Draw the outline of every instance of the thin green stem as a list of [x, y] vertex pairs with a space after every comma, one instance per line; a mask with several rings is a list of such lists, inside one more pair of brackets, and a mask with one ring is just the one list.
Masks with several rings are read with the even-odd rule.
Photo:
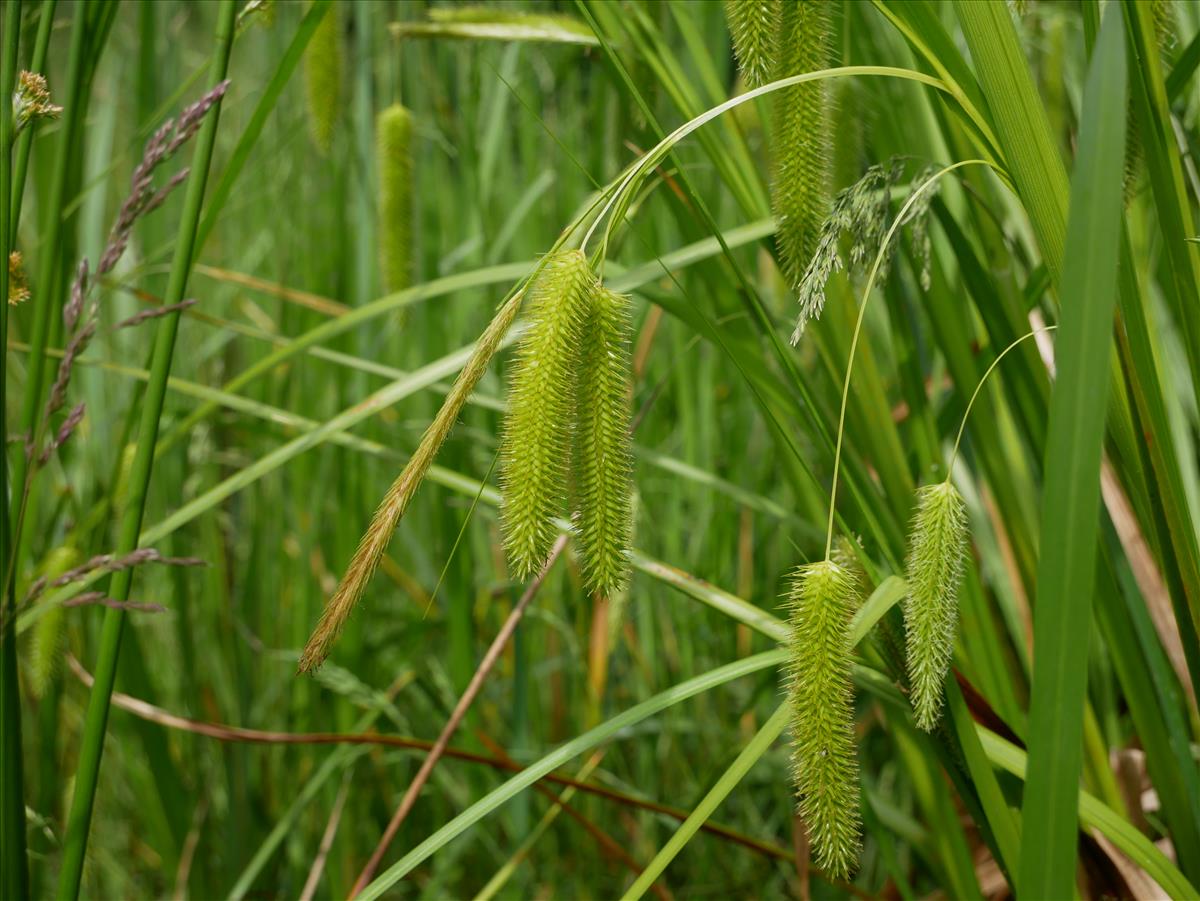
[[960, 424], [947, 470], [946, 481], [949, 481], [964, 432], [967, 421], [974, 403], [988, 377], [1006, 355], [1017, 346], [1026, 340], [1039, 334], [1055, 330], [1058, 326], [1052, 325], [1033, 330], [1011, 342], [991, 363], [980, 379], [968, 403]]
[[[0, 898], [24, 898], [27, 893], [27, 881], [20, 697], [17, 666], [15, 597], [5, 582], [0, 591]], [[8, 214], [12, 181], [13, 114], [11, 101], [14, 85], [20, 25], [20, 0], [10, 0], [5, 6], [3, 46], [0, 52], [0, 212], [0, 317], [0, 348], [7, 346], [9, 276], [7, 264], [12, 236]], [[8, 497], [7, 440], [4, 412], [6, 408], [7, 360], [0, 372], [0, 496]], [[10, 555], [10, 536], [7, 509], [0, 509], [0, 570], [6, 569]]]
[[852, 337], [846, 373], [844, 378], [839, 415], [829, 506], [825, 555], [826, 562], [831, 558], [838, 480], [849, 388], [855, 357], [867, 306], [880, 268], [891, 240], [904, 222], [908, 212], [921, 195], [925, 191], [945, 174], [968, 165], [984, 165], [996, 169], [995, 163], [980, 159], [973, 159], [954, 163], [941, 169], [913, 190], [892, 223], [882, 242], [869, 272]]
[[[33, 120], [17, 139], [10, 200], [11, 214], [10, 236], [16, 234], [22, 204], [25, 179], [37, 122]], [[54, 12], [57, 0], [43, 0], [39, 16], [39, 23], [30, 64], [30, 71], [43, 74], [53, 22]]]
[[[77, 142], [86, 102], [82, 90], [85, 74], [87, 23], [87, 5], [79, 4], [75, 11], [68, 61], [67, 92], [64, 99], [63, 128], [58, 141], [46, 207], [45, 224], [39, 247], [39, 263], [32, 301], [34, 305], [30, 344], [31, 348], [19, 421], [20, 434], [26, 437], [28, 447], [37, 447], [46, 424], [41, 420], [42, 392], [46, 367], [46, 349], [50, 328], [52, 310], [60, 307], [51, 288], [60, 263], [60, 248], [71, 157]], [[18, 565], [25, 507], [35, 470], [30, 465], [30, 453], [16, 454], [13, 466], [11, 508], [12, 547], [5, 571], [5, 582], [13, 583]]]
[[[109, 608], [105, 613], [93, 688], [89, 699], [71, 809], [67, 825], [63, 862], [58, 889], [59, 899], [73, 899], [78, 896], [112, 690], [124, 624], [124, 610]], [[157, 331], [151, 367], [151, 377], [144, 395], [138, 439], [116, 554], [130, 554], [137, 546], [170, 367], [177, 333], [179, 312], [162, 317]], [[215, 104], [197, 135], [182, 218], [164, 301], [165, 306], [181, 302], [191, 267], [201, 208], [219, 120], [220, 103]], [[233, 40], [236, 7], [235, 0], [223, 0], [218, 16], [216, 46], [208, 84], [211, 90], [225, 79]], [[108, 594], [119, 601], [127, 599], [133, 574], [129, 568], [114, 574]]]

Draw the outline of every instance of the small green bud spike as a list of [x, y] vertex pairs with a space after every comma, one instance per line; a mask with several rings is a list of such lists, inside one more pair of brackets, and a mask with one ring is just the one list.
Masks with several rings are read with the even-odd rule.
[[398, 103], [378, 113], [376, 124], [376, 153], [380, 195], [379, 202], [379, 243], [381, 272], [385, 290], [394, 293], [410, 286], [411, 280], [413, 213], [412, 116], [408, 109]]

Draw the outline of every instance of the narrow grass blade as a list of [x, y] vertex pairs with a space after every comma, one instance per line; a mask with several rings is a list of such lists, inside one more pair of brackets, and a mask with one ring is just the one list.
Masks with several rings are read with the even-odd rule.
[[643, 895], [717, 808], [784, 731], [790, 719], [790, 707], [784, 703], [760, 729], [663, 847], [659, 851], [624, 895], [622, 901], [635, 901]]
[[[17, 661], [17, 634], [14, 621], [15, 599], [6, 579], [0, 579], [0, 748], [0, 896], [23, 899], [28, 891], [27, 882], [23, 756], [21, 733], [21, 701]], [[7, 342], [9, 313], [7, 300], [10, 286], [7, 262], [13, 235], [8, 214], [12, 188], [12, 143], [14, 123], [11, 98], [15, 80], [20, 22], [20, 2], [13, 0], [5, 6], [3, 43], [0, 49], [0, 98], [4, 99], [0, 113], [0, 341]], [[0, 498], [6, 502], [0, 512], [0, 572], [7, 573], [11, 556], [10, 527], [7, 509], [8, 486], [7, 431], [5, 419], [0, 425]], [[0, 419], [6, 412], [8, 363], [6, 358], [0, 376]]]
[[784, 650], [772, 650], [721, 667], [677, 685], [640, 703], [572, 740], [528, 767], [479, 800], [425, 840], [372, 882], [357, 896], [360, 901], [372, 901], [383, 896], [417, 866], [479, 821], [548, 773], [651, 716], [690, 698], [746, 675], [780, 665], [787, 658]]
[[1056, 343], [1057, 381], [1052, 394], [1045, 471], [1037, 599], [1034, 624], [1035, 657], [1030, 722], [1030, 764], [1022, 818], [1024, 824], [1018, 890], [1029, 898], [1069, 897], [1073, 892], [1077, 826], [1076, 793], [1081, 764], [1083, 713], [1087, 674], [1088, 642], [1080, 637], [1090, 634], [1099, 516], [1099, 477], [1113, 317], [1116, 302], [1125, 119], [1125, 56], [1119, 11], [1109, 9], [1085, 87], [1077, 163], [1073, 179], [1060, 293], [1062, 315]]
[[[109, 709], [124, 624], [124, 610], [106, 609], [95, 673], [95, 681], [89, 700], [66, 835], [58, 892], [60, 900], [78, 897]], [[142, 401], [142, 418], [116, 554], [130, 554], [137, 546], [153, 462], [159, 424], [175, 342], [179, 312], [164, 317], [159, 324], [152, 360], [152, 377]], [[220, 105], [210, 112], [197, 137], [176, 248], [164, 304], [173, 305], [182, 300], [190, 268], [203, 195], [214, 146]], [[217, 49], [210, 73], [210, 89], [225, 80], [232, 43], [236, 6], [234, 0], [224, 0], [218, 15], [216, 41]], [[120, 601], [127, 599], [133, 576], [132, 568], [116, 572], [107, 594]]]

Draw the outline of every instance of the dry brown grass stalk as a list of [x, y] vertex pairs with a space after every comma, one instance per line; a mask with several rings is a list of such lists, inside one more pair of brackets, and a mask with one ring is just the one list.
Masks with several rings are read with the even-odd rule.
[[490, 363], [519, 309], [522, 295], [518, 292], [503, 305], [476, 344], [474, 352], [456, 380], [435, 418], [424, 434], [414, 454], [391, 486], [375, 513], [337, 589], [327, 603], [317, 624], [300, 657], [298, 672], [309, 672], [320, 666], [373, 575], [400, 519], [404, 514], [438, 451], [456, 422], [463, 407]]

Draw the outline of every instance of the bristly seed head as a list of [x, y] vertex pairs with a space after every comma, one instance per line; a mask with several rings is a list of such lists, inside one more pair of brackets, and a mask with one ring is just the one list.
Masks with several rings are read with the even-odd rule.
[[792, 767], [799, 803], [799, 812], [807, 827], [817, 865], [833, 878], [847, 878], [855, 869], [861, 842], [858, 772], [854, 735], [854, 696], [850, 678], [851, 668], [850, 621], [861, 600], [859, 584], [851, 571], [829, 560], [802, 566], [793, 574], [788, 602], [791, 633], [786, 671], [792, 715]]
[[561, 251], [548, 258], [528, 290], [529, 329], [522, 339], [512, 366], [507, 408], [500, 448], [500, 475], [502, 488], [501, 523], [510, 563], [518, 579], [530, 576], [539, 571], [558, 531], [553, 519], [563, 513], [568, 490], [576, 399], [576, 373], [589, 301], [597, 282], [582, 251]]
[[338, 4], [331, 4], [310, 38], [305, 54], [304, 61], [309, 131], [315, 145], [322, 155], [327, 155], [331, 148], [338, 117], [342, 82], [342, 56]]
[[21, 252], [15, 250], [10, 252], [7, 265], [9, 278], [7, 302], [11, 305], [15, 306], [29, 299], [31, 295], [28, 281], [23, 264], [23, 258]]
[[930, 731], [938, 724], [943, 700], [943, 684], [951, 662], [957, 629], [958, 611], [957, 597], [967, 539], [967, 522], [963, 500], [952, 484], [948, 481], [919, 488], [907, 560], [908, 597], [904, 607], [907, 649], [907, 664], [914, 715], [919, 728]]
[[[795, 85], [775, 93], [775, 131], [773, 143], [772, 203], [778, 225], [776, 237], [783, 274], [790, 287], [795, 288], [817, 249], [822, 223], [829, 211], [833, 164], [832, 135], [832, 95], [828, 80], [817, 80]], [[827, 0], [782, 3], [775, 46], [776, 67], [770, 76], [776, 79], [829, 68], [833, 59], [832, 3]]]
[[394, 292], [407, 288], [411, 281], [413, 216], [412, 113], [401, 104], [393, 104], [379, 113], [376, 122], [376, 148], [379, 185], [379, 243], [381, 272], [385, 291]]
[[629, 298], [601, 287], [591, 293], [582, 337], [578, 376], [574, 479], [578, 505], [576, 522], [584, 576], [589, 589], [609, 597], [623, 588], [627, 580], [632, 523], [632, 459], [630, 424]]
[[770, 81], [775, 64], [776, 44], [783, 4], [780, 0], [725, 0], [726, 17], [736, 57], [747, 85], [753, 89]]
[[19, 74], [17, 87], [13, 95], [14, 134], [19, 133], [22, 129], [35, 120], [45, 118], [57, 118], [62, 112], [62, 107], [51, 103], [47, 82], [42, 75], [28, 71], [23, 71]]

